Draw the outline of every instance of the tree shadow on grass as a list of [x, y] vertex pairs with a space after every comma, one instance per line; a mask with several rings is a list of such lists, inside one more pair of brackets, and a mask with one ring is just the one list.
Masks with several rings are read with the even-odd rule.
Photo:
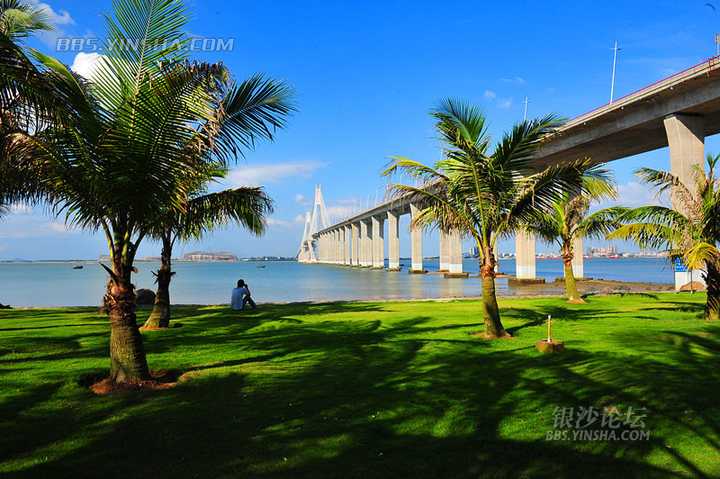
[[[239, 328], [238, 336], [256, 353], [253, 362], [239, 357], [195, 369], [193, 378], [172, 390], [154, 394], [85, 399], [93, 414], [77, 417], [72, 432], [89, 431], [86, 442], [44, 462], [33, 463], [16, 472], [8, 471], [5, 477], [255, 477], [259, 478], [472, 477], [627, 477], [650, 478], [711, 476], [700, 468], [700, 460], [672, 442], [682, 434], [690, 435], [704, 450], [720, 455], [717, 396], [720, 373], [717, 352], [720, 347], [717, 336], [687, 335], [669, 347], [663, 362], [645, 356], [574, 350], [562, 355], [539, 356], [524, 347], [506, 351], [487, 341], [449, 341], [445, 338], [421, 337], [413, 340], [413, 331], [443, 331], [421, 316], [397, 322], [328, 320], [259, 331]], [[544, 435], [553, 428], [554, 407], [602, 406], [616, 405], [648, 408], [650, 440], [642, 442], [545, 442]], [[55, 432], [49, 434], [40, 422], [49, 412], [28, 407], [29, 423], [18, 422], [13, 432], [35, 438], [8, 456], [30, 454], [37, 445], [60, 439]], [[664, 454], [673, 470], [646, 464], [647, 458]], [[48, 391], [31, 391], [25, 402], [39, 405], [48, 398]], [[216, 336], [205, 337], [205, 348], [215, 345]]]

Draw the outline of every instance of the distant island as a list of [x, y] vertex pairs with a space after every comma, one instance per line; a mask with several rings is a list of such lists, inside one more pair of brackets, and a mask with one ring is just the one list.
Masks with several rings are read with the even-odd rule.
[[239, 258], [234, 254], [227, 252], [217, 252], [195, 251], [184, 254], [182, 258], [183, 261], [198, 262], [238, 262]]

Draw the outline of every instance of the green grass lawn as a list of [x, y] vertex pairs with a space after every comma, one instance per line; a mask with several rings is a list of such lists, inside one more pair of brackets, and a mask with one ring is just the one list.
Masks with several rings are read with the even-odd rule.
[[[704, 296], [663, 294], [655, 298], [637, 295], [592, 297], [586, 305], [567, 305], [560, 299], [501, 300], [503, 319], [515, 339], [487, 342], [471, 335], [482, 328], [477, 301], [319, 304], [262, 306], [257, 312], [233, 313], [222, 307], [185, 307], [174, 310], [180, 328], [143, 334], [151, 368], [184, 371], [187, 379], [171, 390], [96, 397], [83, 384], [107, 370], [108, 321], [91, 309], [64, 309], [0, 311], [0, 476], [5, 478], [266, 477], [348, 478], [463, 477], [720, 477], [720, 326], [699, 319]], [[545, 434], [553, 430], [556, 408], [590, 407], [644, 410], [648, 441], [548, 441]], [[553, 314], [555, 336], [566, 341], [566, 353], [544, 356], [535, 351], [533, 342], [545, 336], [544, 316]]]

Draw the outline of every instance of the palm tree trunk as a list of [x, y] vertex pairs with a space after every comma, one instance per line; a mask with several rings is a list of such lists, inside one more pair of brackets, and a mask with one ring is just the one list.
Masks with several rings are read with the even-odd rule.
[[151, 329], [168, 328], [171, 315], [170, 295], [169, 290], [170, 284], [173, 274], [171, 266], [172, 248], [172, 242], [170, 238], [163, 238], [163, 245], [161, 255], [161, 262], [160, 267], [156, 274], [157, 280], [157, 289], [153, 309], [149, 317], [145, 323], [144, 328]]
[[567, 240], [563, 242], [561, 254], [563, 259], [564, 273], [564, 278], [567, 301], [574, 304], [582, 304], [586, 302], [581, 297], [577, 288], [577, 284], [572, 264], [574, 257], [574, 253], [572, 247], [572, 240]]
[[486, 252], [485, 259], [481, 265], [480, 272], [482, 279], [482, 288], [483, 314], [485, 329], [484, 335], [488, 339], [493, 339], [507, 337], [511, 336], [505, 330], [502, 324], [496, 295], [495, 282], [495, 262], [494, 257], [490, 256], [490, 258]]
[[705, 319], [710, 320], [720, 320], [720, 272], [714, 265], [707, 263], [706, 283], [707, 297], [705, 309]]
[[130, 279], [129, 268], [120, 265], [118, 261], [113, 268], [114, 278], [110, 285], [106, 298], [111, 326], [110, 351], [111, 362], [110, 379], [113, 383], [134, 383], [151, 379], [142, 340], [136, 321], [136, 313], [135, 294]]

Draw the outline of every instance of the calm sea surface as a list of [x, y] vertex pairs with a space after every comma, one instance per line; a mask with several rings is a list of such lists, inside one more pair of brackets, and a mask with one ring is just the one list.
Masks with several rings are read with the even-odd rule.
[[[308, 265], [291, 262], [190, 263], [175, 263], [174, 268], [177, 272], [171, 287], [172, 302], [180, 304], [220, 304], [229, 302], [230, 291], [238, 278], [246, 279], [257, 302], [271, 302], [411, 298], [480, 296], [480, 282], [478, 278], [460, 279], [446, 279], [439, 275], [410, 275], [406, 273], [409, 261], [400, 261], [405, 271], [397, 273], [324, 265]], [[102, 296], [107, 275], [96, 262], [72, 263], [33, 262], [29, 263], [0, 263], [0, 303], [16, 306], [67, 306], [98, 305]], [[598, 279], [668, 283], [673, 281], [672, 269], [666, 260], [654, 258], [592, 259], [585, 261], [585, 275]], [[140, 262], [134, 280], [136, 287], [154, 289], [154, 278], [150, 272], [158, 267], [156, 263]], [[551, 280], [562, 276], [561, 260], [537, 260], [538, 276]], [[498, 293], [506, 295], [523, 293], [508, 286], [507, 279], [497, 279]], [[514, 260], [501, 260], [501, 272], [514, 274], [515, 268]], [[477, 260], [466, 259], [464, 266], [466, 272], [478, 273]], [[425, 260], [425, 267], [430, 271], [439, 269], [437, 260]], [[74, 264], [84, 264], [84, 270], [72, 270]]]

